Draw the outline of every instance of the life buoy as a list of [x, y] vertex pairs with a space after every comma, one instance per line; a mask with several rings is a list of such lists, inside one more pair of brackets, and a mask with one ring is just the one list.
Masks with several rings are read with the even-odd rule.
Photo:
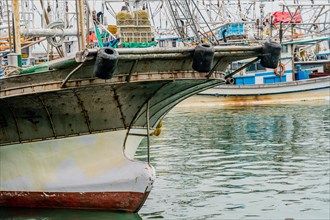
[[279, 63], [278, 66], [279, 68], [280, 66], [281, 71], [279, 73], [278, 68], [276, 68], [274, 70], [275, 75], [280, 76], [282, 76], [284, 74], [285, 70], [285, 65], [283, 63]]
[[235, 79], [230, 77], [226, 79], [226, 84], [231, 84], [231, 85], [235, 84]]

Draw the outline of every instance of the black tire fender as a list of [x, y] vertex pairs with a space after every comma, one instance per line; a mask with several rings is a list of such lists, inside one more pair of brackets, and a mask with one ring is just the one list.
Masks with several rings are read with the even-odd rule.
[[118, 61], [118, 57], [119, 55], [117, 51], [112, 48], [105, 47], [98, 50], [97, 56], [96, 59], [94, 66], [93, 75], [96, 77], [103, 79], [110, 79], [112, 78], [117, 66]]
[[197, 45], [194, 52], [193, 59], [192, 67], [195, 71], [202, 72], [208, 72], [212, 69], [213, 65], [214, 54], [215, 52], [214, 48], [212, 45], [204, 43], [204, 44]]
[[281, 44], [273, 42], [266, 42], [264, 45], [260, 63], [263, 67], [275, 69], [273, 68], [277, 68], [281, 52]]

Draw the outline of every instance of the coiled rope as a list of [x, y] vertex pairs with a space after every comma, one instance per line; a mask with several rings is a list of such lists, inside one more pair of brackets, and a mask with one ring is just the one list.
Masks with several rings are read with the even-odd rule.
[[56, 36], [56, 35], [49, 37], [47, 37], [47, 42], [51, 45], [55, 47], [59, 47], [62, 46], [64, 39], [64, 30], [63, 30], [65, 26], [63, 22], [61, 21], [58, 21], [50, 23], [47, 27], [51, 29], [60, 29], [62, 31], [62, 35], [60, 36]]

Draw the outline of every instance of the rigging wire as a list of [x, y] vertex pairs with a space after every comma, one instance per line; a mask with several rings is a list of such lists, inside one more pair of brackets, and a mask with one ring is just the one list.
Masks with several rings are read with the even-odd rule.
[[[208, 28], [215, 40], [216, 40], [217, 44], [219, 44], [219, 41], [218, 40], [211, 29], [204, 17], [200, 11], [201, 10], [197, 10], [200, 14], [204, 21], [207, 25]], [[198, 8], [195, 2], [193, 1], [192, 1], [194, 5], [195, 3], [196, 8]], [[211, 42], [213, 41], [208, 40]]]
[[[196, 39], [197, 37], [198, 39], [199, 31], [197, 27], [196, 22], [195, 22], [191, 11], [187, 0], [184, 0], [185, 4], [186, 2], [186, 8], [187, 6], [186, 10], [188, 11], [191, 21], [191, 25], [190, 25], [193, 31], [195, 33]], [[198, 10], [198, 7], [195, 8]], [[193, 1], [192, 1], [193, 3], [195, 2]], [[187, 17], [186, 19], [188, 20]], [[190, 22], [188, 23], [190, 24]]]
[[[171, 9], [170, 10], [170, 14], [171, 12], [172, 16], [169, 16], [174, 19], [174, 24], [175, 30], [177, 33], [179, 37], [180, 35], [182, 39], [185, 39], [186, 38], [185, 33], [184, 31], [180, 31], [180, 27], [178, 23], [178, 19], [177, 19], [175, 14], [178, 12], [175, 12], [172, 6], [171, 1], [173, 1], [177, 4], [178, 3], [174, 0], [167, 0], [166, 2], [168, 6], [167, 8]], [[182, 9], [179, 6], [180, 10]]]
[[148, 0], [147, 3], [148, 7], [146, 8], [149, 13], [147, 14], [150, 14], [150, 17], [152, 21], [153, 25], [151, 26], [155, 27], [156, 26], [155, 23], [154, 16], [151, 9], [150, 1]]

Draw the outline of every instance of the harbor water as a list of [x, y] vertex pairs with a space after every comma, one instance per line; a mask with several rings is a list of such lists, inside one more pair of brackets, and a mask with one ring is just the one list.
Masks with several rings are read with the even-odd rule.
[[[0, 219], [124, 219], [260, 219], [304, 219], [308, 220], [330, 219], [330, 107], [328, 103], [318, 104], [306, 104], [263, 106], [220, 107], [175, 108], [164, 118], [161, 136], [151, 138], [150, 161], [156, 170], [157, 176], [154, 186], [145, 204], [137, 214], [112, 213], [101, 211], [55, 210], [39, 209], [16, 209], [0, 208]], [[137, 153], [137, 159], [146, 161], [146, 141], [143, 141]]]

